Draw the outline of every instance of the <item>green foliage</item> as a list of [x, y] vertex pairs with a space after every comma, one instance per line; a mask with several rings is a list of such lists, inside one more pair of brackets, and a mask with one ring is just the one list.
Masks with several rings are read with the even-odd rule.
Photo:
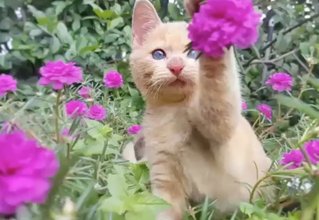
[[107, 186], [111, 196], [103, 200], [100, 207], [101, 211], [115, 213], [119, 215], [123, 215], [122, 219], [135, 220], [142, 220], [155, 219], [157, 212], [169, 207], [164, 201], [154, 196], [149, 192], [136, 192], [135, 189], [130, 189], [122, 172], [118, 172], [117, 174], [110, 174], [108, 177], [108, 184]]

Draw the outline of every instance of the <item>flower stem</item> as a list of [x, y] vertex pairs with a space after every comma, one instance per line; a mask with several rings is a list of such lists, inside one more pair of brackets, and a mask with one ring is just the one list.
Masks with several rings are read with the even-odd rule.
[[60, 100], [62, 93], [60, 89], [57, 94], [56, 103], [54, 110], [55, 112], [55, 125], [56, 137], [56, 141], [58, 145], [60, 142], [60, 136], [59, 119], [59, 110]]
[[267, 179], [272, 177], [272, 174], [269, 174], [265, 176], [257, 181], [252, 190], [250, 195], [249, 202], [252, 203], [253, 201], [254, 196], [256, 191], [261, 183], [265, 181]]
[[71, 148], [71, 144], [68, 143], [67, 146], [67, 156], [66, 154], [68, 160], [69, 158], [70, 160]]
[[119, 98], [120, 100], [120, 95], [119, 90], [116, 90], [115, 92], [117, 101]]

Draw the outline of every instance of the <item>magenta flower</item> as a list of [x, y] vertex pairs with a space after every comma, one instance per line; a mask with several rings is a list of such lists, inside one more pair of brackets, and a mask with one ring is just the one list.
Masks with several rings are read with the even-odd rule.
[[61, 132], [61, 135], [65, 137], [70, 137], [71, 136], [70, 131], [68, 128], [63, 128]]
[[83, 102], [79, 100], [71, 100], [65, 104], [65, 108], [67, 116], [71, 117], [72, 118], [79, 117], [85, 115], [87, 112], [88, 108], [86, 104], [86, 103]]
[[317, 140], [312, 140], [307, 142], [304, 144], [304, 148], [312, 164], [317, 164], [319, 161], [319, 139], [315, 139]]
[[52, 150], [42, 147], [37, 141], [30, 139], [21, 131], [16, 131], [16, 132], [0, 134], [0, 214], [9, 215], [14, 213], [18, 207], [26, 203], [35, 203], [40, 204], [45, 202], [48, 193], [51, 187], [51, 178], [57, 173], [59, 166], [57, 158]]
[[0, 74], [0, 97], [5, 96], [8, 92], [12, 92], [16, 91], [17, 87], [17, 81], [10, 75], [4, 74]]
[[127, 131], [130, 135], [134, 135], [139, 133], [141, 130], [142, 128], [143, 127], [137, 124], [133, 124], [135, 125], [131, 125], [127, 130]]
[[92, 105], [89, 109], [88, 114], [87, 112], [87, 117], [91, 119], [100, 121], [105, 119], [107, 115], [107, 111], [106, 110], [103, 106], [99, 104], [94, 104], [96, 105]]
[[272, 120], [272, 110], [271, 106], [270, 106], [266, 104], [259, 104], [256, 108], [263, 116], [269, 120]]
[[41, 77], [39, 83], [39, 84], [44, 86], [48, 85], [52, 85], [53, 89], [58, 90], [59, 90], [63, 89], [64, 85], [70, 85], [74, 83], [80, 83], [83, 79], [82, 73], [82, 69], [81, 68], [76, 66], [74, 62], [70, 62], [66, 63], [60, 60], [56, 61], [50, 61], [40, 68], [40, 73]]
[[70, 142], [70, 141], [74, 141], [77, 137], [78, 136], [74, 135], [71, 134], [69, 129], [67, 128], [63, 128], [61, 132], [61, 136], [65, 139]]
[[284, 153], [282, 158], [281, 163], [283, 165], [288, 165], [289, 163], [288, 169], [293, 169], [297, 168], [301, 166], [303, 161], [304, 161], [304, 157], [301, 151], [296, 149], [294, 150], [289, 151], [291, 152]]
[[246, 102], [244, 101], [242, 101], [241, 106], [242, 110], [245, 111], [248, 109], [248, 106]]
[[78, 92], [79, 95], [84, 98], [89, 98], [92, 90], [92, 88], [87, 86], [83, 86]]
[[123, 78], [121, 74], [118, 72], [113, 70], [106, 73], [105, 72], [104, 78], [103, 80], [106, 87], [111, 88], [115, 88], [113, 89], [120, 88], [123, 84]]
[[273, 90], [280, 92], [285, 91], [289, 91], [292, 89], [293, 83], [293, 79], [290, 75], [286, 73], [279, 72], [271, 75], [266, 82], [266, 86], [267, 85], [271, 86]]
[[199, 12], [195, 14], [188, 28], [189, 32], [189, 38], [191, 39], [193, 48], [202, 52], [209, 56], [220, 57], [223, 55], [225, 49], [233, 45], [237, 46], [239, 48], [244, 49], [249, 47], [257, 41], [258, 37], [258, 29], [261, 22], [261, 14], [254, 11], [252, 0], [206, 0], [200, 8]]

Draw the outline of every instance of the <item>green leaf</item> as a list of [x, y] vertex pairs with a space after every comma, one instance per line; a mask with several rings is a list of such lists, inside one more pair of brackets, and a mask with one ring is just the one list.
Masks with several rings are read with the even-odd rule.
[[107, 28], [112, 29], [113, 29], [119, 26], [124, 24], [124, 21], [122, 17], [120, 17], [113, 19], [110, 23], [109, 27]]
[[7, 31], [9, 30], [13, 22], [7, 17], [5, 18], [0, 21], [0, 25], [1, 35], [5, 30]]
[[77, 199], [76, 206], [77, 210], [81, 210], [81, 208], [83, 208], [87, 206], [92, 203], [95, 203], [98, 198], [98, 195], [95, 189], [94, 190], [94, 185], [92, 182], [84, 191], [81, 196]]
[[100, 18], [103, 20], [113, 19], [117, 17], [117, 15], [114, 11], [110, 10], [103, 10], [99, 8], [95, 8], [94, 10], [93, 8], [94, 13]]
[[64, 23], [60, 22], [59, 22], [57, 26], [57, 33], [58, 37], [60, 40], [60, 41], [71, 45], [73, 41], [73, 39], [71, 35], [69, 33], [67, 29], [67, 28]]
[[110, 194], [114, 197], [118, 197], [123, 199], [127, 197], [128, 195], [128, 185], [126, 182], [126, 180], [123, 174], [122, 175], [116, 174], [109, 174], [108, 179], [107, 177], [108, 184], [107, 184]]
[[97, 136], [97, 138], [88, 137], [84, 140], [80, 140], [75, 144], [74, 149], [76, 152], [86, 156], [89, 156], [101, 154], [103, 150], [105, 145], [105, 141], [103, 137], [101, 136]]
[[103, 128], [103, 124], [99, 122], [94, 120], [86, 119], [85, 121], [88, 127], [88, 130], [87, 131], [90, 136], [94, 138], [99, 138], [101, 135], [101, 131]]
[[52, 43], [50, 45], [51, 51], [52, 53], [56, 53], [60, 48], [61, 45], [59, 39], [55, 37], [52, 37]]
[[123, 136], [122, 136], [118, 134], [113, 134], [109, 139], [108, 141], [109, 145], [116, 146], [116, 147], [120, 145], [120, 144], [119, 142], [123, 140]]
[[65, 8], [67, 6], [71, 4], [73, 2], [69, 1], [55, 1], [51, 3], [54, 5], [55, 5], [55, 14], [56, 16], [60, 15]]
[[302, 78], [305, 80], [314, 87], [318, 90], [319, 90], [319, 79], [318, 79], [315, 77], [306, 75]]
[[276, 95], [275, 97], [278, 101], [280, 103], [283, 105], [299, 110], [301, 112], [302, 112], [315, 119], [319, 119], [319, 112], [314, 109], [309, 105], [298, 99], [293, 97], [289, 97], [282, 95]]
[[34, 29], [30, 31], [30, 35], [31, 37], [35, 37], [41, 35], [42, 34], [42, 30], [38, 29]]
[[113, 130], [110, 126], [106, 124], [106, 125], [103, 126], [100, 130], [101, 136], [102, 134], [104, 138], [105, 136], [105, 138], [110, 136], [112, 134]]
[[75, 31], [78, 30], [81, 26], [80, 19], [82, 18], [78, 16], [74, 16], [73, 20], [74, 20], [72, 24], [72, 28], [74, 32]]
[[10, 33], [1, 32], [0, 39], [0, 43], [4, 43], [9, 41], [11, 37], [9, 34]]
[[97, 45], [93, 45], [84, 47], [80, 49], [79, 54], [82, 56], [87, 54], [88, 53], [93, 52], [100, 47], [99, 46], [97, 43]]
[[5, 70], [7, 69], [11, 69], [12, 67], [12, 63], [6, 59], [7, 55], [0, 55], [0, 68]]
[[254, 210], [253, 210], [254, 208], [252, 204], [246, 203], [242, 203], [240, 206], [240, 211], [245, 214], [249, 216], [247, 217], [251, 217], [252, 213], [253, 215]]
[[118, 214], [121, 215], [126, 211], [125, 204], [125, 202], [121, 199], [117, 197], [109, 197], [111, 198], [107, 198], [102, 201], [101, 206], [100, 208], [104, 211], [109, 212], [113, 212]]
[[174, 20], [177, 19], [178, 19], [180, 11], [177, 7], [176, 4], [170, 3], [169, 2], [168, 9], [169, 14]]
[[122, 14], [121, 13], [121, 5], [117, 3], [115, 3], [112, 8], [112, 12], [113, 11], [118, 15]]
[[156, 217], [159, 212], [164, 210], [170, 207], [165, 201], [159, 198], [148, 192], [141, 192], [143, 193], [136, 194], [130, 197], [130, 198], [127, 202], [128, 208], [129, 206], [128, 211], [126, 215], [125, 216], [127, 220], [145, 220], [156, 219]]
[[41, 11], [37, 9], [33, 6], [31, 5], [29, 5], [27, 6], [29, 11], [31, 12], [34, 17], [38, 19], [38, 18], [42, 18], [47, 16]]

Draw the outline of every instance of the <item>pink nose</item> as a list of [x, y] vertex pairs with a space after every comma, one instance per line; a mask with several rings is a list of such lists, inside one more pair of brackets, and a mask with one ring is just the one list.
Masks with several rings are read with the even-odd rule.
[[183, 65], [172, 65], [168, 67], [173, 75], [178, 76], [182, 71], [184, 67]]

